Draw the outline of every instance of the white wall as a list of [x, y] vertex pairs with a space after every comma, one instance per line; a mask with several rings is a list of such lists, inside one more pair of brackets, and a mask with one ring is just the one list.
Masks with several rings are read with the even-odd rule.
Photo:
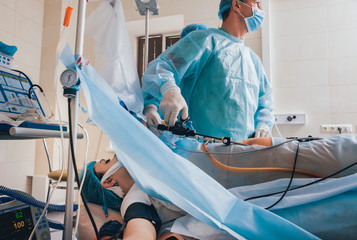
[[[40, 77], [40, 72], [42, 44], [43, 14], [44, 16], [44, 0], [0, 0], [0, 15], [3, 19], [0, 22], [0, 40], [7, 44], [17, 46], [18, 50], [14, 57], [14, 62], [12, 66], [14, 69], [18, 69], [24, 72], [31, 78], [34, 83], [39, 83]], [[36, 141], [29, 140], [23, 141], [6, 141], [2, 140], [0, 143], [0, 184], [12, 188], [16, 188], [25, 191], [29, 191], [30, 184], [26, 176], [33, 175], [34, 171]]]
[[271, 0], [271, 15], [272, 67], [272, 79], [274, 90], [275, 112], [280, 113], [307, 113], [307, 124], [303, 126], [279, 126], [283, 136], [296, 136], [305, 137], [310, 134], [316, 136], [326, 136], [330, 135], [320, 131], [320, 124], [353, 124], [353, 133], [357, 122], [357, 79], [355, 71], [357, 64], [357, 0], [326, 0], [312, 1], [290, 0]]

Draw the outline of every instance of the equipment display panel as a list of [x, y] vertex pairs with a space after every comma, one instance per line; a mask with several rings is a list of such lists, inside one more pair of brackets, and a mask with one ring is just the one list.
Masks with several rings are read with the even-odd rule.
[[[33, 239], [42, 240], [50, 240], [51, 236], [48, 222], [46, 216], [44, 216], [40, 219], [41, 214], [43, 213], [43, 209], [29, 205], [18, 200], [12, 200], [8, 201], [1, 203], [3, 199], [0, 197], [0, 215], [0, 240], [22, 240], [29, 239], [30, 236], [33, 230], [34, 232]], [[34, 227], [38, 221], [37, 228], [34, 230]]]
[[[34, 227], [34, 223], [32, 217], [30, 206], [26, 205], [15, 207], [10, 209], [0, 210], [0, 240], [7, 240], [11, 239], [18, 240], [28, 239]], [[35, 235], [33, 239], [37, 239]]]
[[12, 118], [16, 118], [20, 115], [24, 113], [29, 109], [35, 109], [37, 113], [41, 116], [46, 116], [39, 100], [34, 91], [31, 91], [31, 100], [29, 97], [29, 90], [32, 84], [28, 79], [21, 74], [16, 72], [9, 69], [4, 68], [0, 67], [0, 112]]

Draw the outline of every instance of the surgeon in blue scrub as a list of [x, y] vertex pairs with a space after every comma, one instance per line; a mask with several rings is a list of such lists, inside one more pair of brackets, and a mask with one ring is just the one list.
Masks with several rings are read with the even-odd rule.
[[262, 26], [264, 15], [260, 1], [254, 0], [221, 0], [218, 14], [222, 22], [221, 28], [215, 29], [197, 30], [190, 33], [168, 49], [156, 59], [150, 63], [142, 79], [144, 99], [144, 113], [150, 126], [161, 123], [160, 111], [167, 125], [172, 126], [177, 120], [179, 116], [184, 119], [190, 116], [197, 133], [217, 137], [230, 137], [236, 141], [254, 137], [267, 137], [271, 135], [271, 129], [274, 122], [272, 92], [272, 88], [265, 74], [260, 58], [248, 47], [243, 44], [247, 33], [258, 30]]

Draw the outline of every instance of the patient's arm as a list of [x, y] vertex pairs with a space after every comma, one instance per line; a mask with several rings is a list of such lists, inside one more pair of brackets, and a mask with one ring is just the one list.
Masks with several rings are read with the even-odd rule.
[[156, 238], [156, 231], [152, 223], [152, 222], [142, 218], [136, 218], [129, 221], [124, 231], [124, 240], [136, 240], [140, 239], [145, 240], [155, 240]]
[[[97, 227], [98, 231], [104, 223], [110, 220], [116, 220], [122, 223], [123, 221], [120, 212], [112, 210], [113, 209], [108, 209], [108, 217], [106, 217], [102, 206], [96, 204], [88, 203], [88, 205], [90, 209]], [[96, 236], [89, 218], [87, 213], [84, 207], [82, 205], [81, 207], [81, 211], [78, 230], [79, 239], [86, 239], [90, 240], [92, 239], [96, 239]]]

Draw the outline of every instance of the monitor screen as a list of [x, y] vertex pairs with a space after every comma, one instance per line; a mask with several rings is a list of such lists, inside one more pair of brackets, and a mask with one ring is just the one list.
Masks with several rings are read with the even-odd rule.
[[[7, 240], [11, 239], [18, 240], [28, 239], [34, 227], [34, 223], [32, 218], [30, 206], [26, 205], [15, 207], [8, 209], [4, 210], [0, 210], [0, 240]], [[36, 236], [34, 235], [33, 239], [36, 239]]]

